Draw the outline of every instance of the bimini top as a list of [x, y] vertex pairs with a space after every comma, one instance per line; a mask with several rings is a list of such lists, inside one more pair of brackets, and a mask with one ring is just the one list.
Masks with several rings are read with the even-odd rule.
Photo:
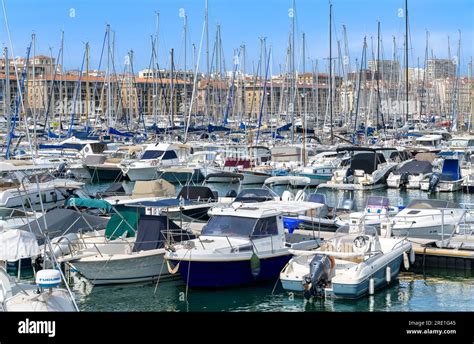
[[406, 208], [409, 209], [459, 209], [462, 207], [454, 202], [442, 200], [428, 199], [417, 199], [412, 201], [409, 204]]

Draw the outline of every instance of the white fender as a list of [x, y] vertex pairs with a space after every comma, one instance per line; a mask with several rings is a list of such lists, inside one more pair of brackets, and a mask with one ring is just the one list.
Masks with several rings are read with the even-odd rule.
[[369, 294], [372, 295], [374, 294], [375, 288], [375, 283], [373, 278], [370, 278], [369, 281]]
[[409, 269], [410, 265], [408, 254], [405, 251], [403, 254], [403, 261], [404, 267], [407, 271]]
[[391, 270], [390, 266], [387, 266], [386, 269], [386, 279], [387, 283], [390, 283], [391, 281]]

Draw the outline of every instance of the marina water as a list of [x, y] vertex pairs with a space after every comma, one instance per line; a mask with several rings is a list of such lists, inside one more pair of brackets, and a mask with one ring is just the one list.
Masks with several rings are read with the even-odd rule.
[[[289, 294], [281, 286], [279, 281], [270, 282], [248, 287], [221, 289], [187, 289], [185, 283], [178, 279], [154, 282], [109, 286], [93, 286], [85, 280], [76, 279], [74, 290], [81, 311], [215, 311], [269, 312], [274, 311], [318, 312], [331, 311], [340, 312], [369, 311], [474, 311], [474, 302], [469, 302], [474, 296], [474, 277], [469, 272], [459, 271], [426, 269], [418, 272], [402, 272], [397, 280], [388, 287], [376, 292], [375, 295], [355, 300], [339, 300], [331, 299], [307, 301], [301, 296]], [[358, 209], [363, 209], [367, 197], [371, 195], [387, 196], [393, 205], [403, 205], [416, 198], [433, 198], [454, 201], [460, 203], [472, 203], [471, 195], [461, 192], [428, 194], [419, 190], [382, 189], [369, 192], [354, 192], [354, 199]], [[329, 191], [325, 191], [329, 205], [336, 205], [343, 195], [341, 191]], [[223, 195], [230, 189], [238, 190], [238, 185], [210, 184], [209, 187]], [[90, 184], [85, 188], [92, 193], [105, 190], [109, 184]]]

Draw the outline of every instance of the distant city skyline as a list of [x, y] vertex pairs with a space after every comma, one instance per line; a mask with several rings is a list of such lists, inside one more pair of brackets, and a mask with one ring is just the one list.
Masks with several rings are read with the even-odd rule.
[[[156, 17], [155, 12], [159, 12], [159, 68], [169, 68], [169, 49], [175, 49], [175, 67], [182, 70], [184, 62], [183, 20], [180, 9], [184, 9], [188, 22], [187, 68], [191, 70], [193, 43], [199, 49], [204, 20], [204, 0], [119, 0], [115, 1], [71, 0], [4, 0], [11, 37], [15, 56], [23, 57], [30, 42], [32, 32], [36, 35], [36, 54], [50, 55], [57, 56], [60, 43], [61, 29], [65, 34], [64, 68], [69, 69], [80, 69], [85, 43], [90, 43], [90, 69], [96, 69], [99, 61], [106, 24], [110, 24], [115, 33], [116, 45], [115, 63], [117, 72], [123, 72], [127, 51], [134, 50], [134, 72], [149, 68], [151, 53], [151, 36], [156, 32]], [[272, 74], [276, 75], [285, 68], [288, 37], [291, 27], [288, 10], [292, 7], [292, 0], [209, 0], [209, 40], [211, 57], [217, 24], [221, 25], [222, 39], [226, 69], [231, 71], [234, 50], [244, 43], [247, 51], [246, 72], [252, 73], [253, 66], [258, 64], [260, 37], [266, 37], [267, 48], [272, 47]], [[448, 58], [448, 35], [452, 59], [458, 55], [458, 30], [461, 30], [461, 74], [467, 75], [467, 65], [474, 54], [474, 2], [470, 0], [410, 0], [409, 5], [409, 18], [411, 41], [409, 60], [410, 68], [424, 65], [426, 29], [429, 31], [430, 41], [429, 54], [439, 58]], [[342, 24], [346, 25], [351, 68], [355, 69], [355, 58], [360, 62], [363, 40], [366, 34], [368, 44], [367, 59], [372, 60], [372, 41], [375, 57], [377, 40], [377, 21], [381, 21], [381, 27], [384, 59], [392, 59], [392, 36], [397, 40], [399, 58], [403, 65], [403, 42], [405, 31], [404, 0], [333, 0], [333, 56], [337, 56], [337, 40], [341, 40], [343, 50]], [[319, 72], [326, 72], [326, 64], [329, 53], [328, 32], [329, 0], [296, 0], [296, 68], [301, 74], [301, 38], [304, 31], [306, 38], [306, 71], [311, 71], [311, 60], [318, 60]], [[2, 12], [0, 43], [10, 49], [4, 17]], [[205, 72], [205, 39], [201, 53], [200, 72]]]

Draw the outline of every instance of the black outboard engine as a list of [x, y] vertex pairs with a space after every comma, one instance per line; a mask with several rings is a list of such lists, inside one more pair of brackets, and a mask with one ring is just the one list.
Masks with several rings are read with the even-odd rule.
[[307, 300], [314, 296], [319, 297], [324, 297], [324, 288], [328, 283], [330, 279], [331, 271], [334, 266], [334, 261], [329, 256], [322, 254], [316, 254], [312, 260], [310, 264], [310, 273], [304, 277], [304, 296]]
[[346, 185], [347, 183], [351, 183], [353, 182], [353, 178], [354, 172], [351, 168], [348, 168], [346, 172], [346, 174], [344, 178], [343, 177], [343, 181]]
[[408, 183], [409, 173], [407, 172], [403, 172], [400, 176], [400, 186], [405, 185]]
[[429, 192], [431, 192], [435, 191], [435, 189], [440, 180], [440, 174], [438, 173], [434, 173], [430, 176], [429, 183]]

